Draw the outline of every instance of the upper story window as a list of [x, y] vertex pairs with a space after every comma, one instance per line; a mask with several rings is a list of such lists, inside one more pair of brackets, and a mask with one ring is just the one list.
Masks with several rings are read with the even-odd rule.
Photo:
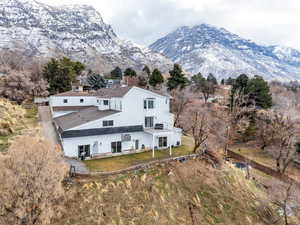
[[115, 125], [114, 124], [113, 120], [105, 120], [107, 121], [103, 121], [103, 127], [107, 127]]
[[103, 100], [103, 104], [105, 105], [109, 105], [109, 101], [107, 100]]
[[84, 101], [84, 99], [80, 99], [80, 103], [83, 103]]
[[149, 98], [150, 99], [145, 99], [144, 102], [144, 109], [154, 109], [154, 107], [155, 99]]
[[63, 99], [63, 103], [68, 103], [68, 99]]
[[145, 127], [148, 128], [153, 128], [154, 124], [154, 117], [145, 117]]

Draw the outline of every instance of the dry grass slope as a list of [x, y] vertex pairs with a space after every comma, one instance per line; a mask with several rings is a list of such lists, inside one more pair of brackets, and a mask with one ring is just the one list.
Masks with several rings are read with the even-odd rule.
[[13, 137], [22, 134], [25, 128], [31, 128], [37, 126], [37, 114], [36, 107], [31, 105], [26, 109], [20, 105], [14, 104], [8, 100], [0, 97], [0, 151], [6, 150], [9, 144], [13, 141]]
[[265, 203], [265, 194], [257, 188], [253, 182], [245, 180], [242, 173], [225, 165], [223, 170], [214, 169], [209, 165], [202, 161], [195, 160], [184, 163], [175, 163], [170, 166], [153, 169], [144, 172], [132, 173], [106, 178], [93, 179], [78, 183], [70, 187], [70, 192], [73, 196], [68, 203], [67, 208], [62, 220], [54, 224], [57, 225], [92, 225], [97, 224], [114, 225], [119, 224], [146, 225], [150, 224], [171, 225], [230, 225], [241, 225], [272, 224], [277, 217], [276, 213]]

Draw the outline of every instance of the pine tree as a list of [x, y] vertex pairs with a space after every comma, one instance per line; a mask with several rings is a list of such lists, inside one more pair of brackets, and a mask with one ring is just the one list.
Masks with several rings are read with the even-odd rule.
[[72, 86], [72, 82], [76, 82], [76, 78], [85, 68], [85, 67], [82, 63], [78, 62], [71, 61], [69, 58], [64, 57], [64, 58], [56, 60], [57, 59], [52, 59], [44, 66], [43, 71], [43, 75], [47, 80], [49, 84], [49, 89], [47, 90], [51, 93], [49, 94], [54, 94], [71, 90]]
[[164, 79], [161, 73], [158, 69], [154, 69], [150, 77], [149, 78], [149, 83], [152, 87], [156, 87], [158, 85], [162, 84], [164, 81]]
[[91, 86], [92, 89], [96, 90], [106, 87], [106, 84], [104, 79], [101, 75], [97, 74], [93, 74], [89, 75], [87, 79], [87, 83]]
[[112, 70], [110, 74], [111, 74], [111, 78], [113, 79], [117, 79], [121, 80], [122, 78], [122, 74], [123, 76], [122, 71], [120, 68], [120, 67], [117, 66], [114, 70]]
[[248, 95], [250, 100], [254, 101], [256, 106], [266, 109], [270, 108], [273, 105], [272, 100], [272, 95], [270, 91], [270, 88], [267, 81], [266, 81], [260, 76], [256, 76], [258, 75], [255, 76], [247, 82], [249, 83], [245, 89], [245, 94], [247, 94]]
[[127, 68], [124, 72], [124, 76], [134, 77], [137, 76], [136, 71], [131, 68]]
[[174, 64], [173, 70], [169, 71], [170, 75], [170, 79], [169, 77], [168, 80], [167, 84], [168, 90], [172, 90], [178, 88], [182, 89], [186, 87], [189, 83], [188, 79], [186, 78], [184, 73], [183, 73], [182, 69], [179, 64]]
[[225, 84], [225, 80], [223, 78], [221, 81], [221, 85], [224, 85]]
[[191, 78], [192, 82], [192, 90], [195, 92], [201, 92], [206, 103], [209, 97], [215, 93], [216, 86], [213, 82], [209, 81], [203, 77], [201, 73], [197, 73], [199, 74], [195, 75]]
[[148, 76], [149, 78], [151, 74], [151, 72], [148, 66], [146, 65], [145, 65], [142, 71], [146, 73]]
[[219, 85], [218, 84], [217, 80], [214, 75], [210, 73], [207, 78], [207, 81], [210, 82], [215, 85]]
[[231, 89], [234, 89], [245, 90], [248, 85], [248, 83], [249, 79], [247, 75], [243, 74], [242, 74], [236, 78], [233, 84], [233, 88]]

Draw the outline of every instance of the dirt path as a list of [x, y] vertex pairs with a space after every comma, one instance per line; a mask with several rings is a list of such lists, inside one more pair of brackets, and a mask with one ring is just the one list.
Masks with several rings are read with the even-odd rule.
[[59, 143], [58, 139], [57, 134], [53, 125], [52, 120], [51, 114], [49, 106], [39, 106], [38, 109], [39, 116], [41, 124], [43, 129], [43, 133], [46, 138], [54, 145], [58, 145]]

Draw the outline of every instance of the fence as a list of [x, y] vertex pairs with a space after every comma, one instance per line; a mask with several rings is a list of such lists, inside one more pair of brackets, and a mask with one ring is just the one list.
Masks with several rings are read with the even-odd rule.
[[300, 186], [300, 182], [296, 181], [293, 179], [284, 174], [282, 174], [275, 170], [271, 168], [256, 162], [237, 153], [228, 149], [227, 152], [227, 157], [232, 158], [239, 161], [248, 163], [252, 168], [259, 170], [264, 173], [285, 182], [292, 182]]

